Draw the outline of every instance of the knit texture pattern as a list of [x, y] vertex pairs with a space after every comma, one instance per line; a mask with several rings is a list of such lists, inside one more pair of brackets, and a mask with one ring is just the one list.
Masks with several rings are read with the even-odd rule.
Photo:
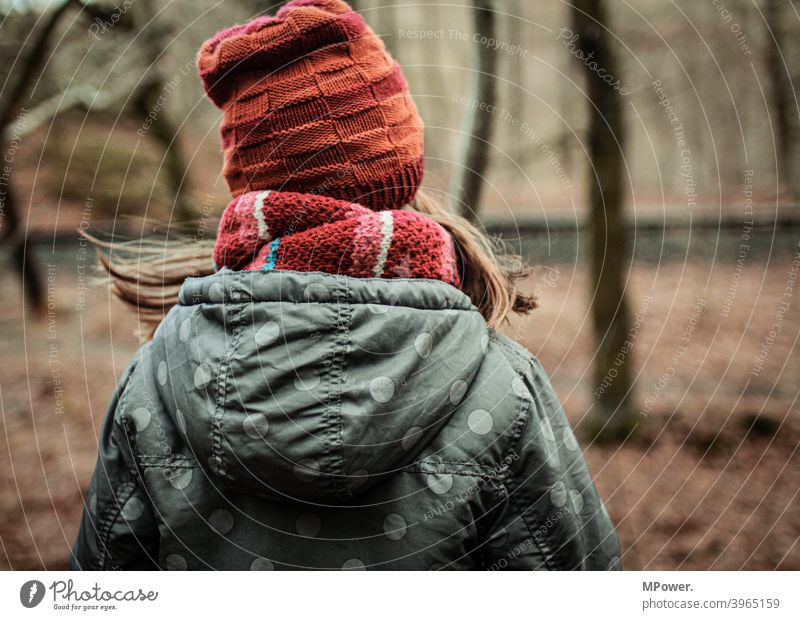
[[341, 0], [293, 0], [280, 9], [275, 17], [267, 16], [221, 31], [203, 45], [198, 56], [199, 73], [209, 98], [224, 111], [220, 129], [225, 161], [223, 172], [234, 197], [249, 191], [272, 190], [313, 193], [354, 202], [376, 210], [400, 208], [412, 199], [423, 177], [423, 126], [399, 65], [388, 54], [384, 45], [359, 15]]
[[227, 267], [233, 270], [290, 270], [302, 272], [314, 271], [358, 277], [399, 278], [423, 278], [440, 280], [459, 288], [460, 282], [452, 237], [437, 223], [423, 214], [411, 211], [391, 210], [375, 211], [354, 203], [311, 194], [265, 190], [247, 192], [234, 199], [226, 208], [221, 219], [214, 251], [214, 260], [217, 268]]

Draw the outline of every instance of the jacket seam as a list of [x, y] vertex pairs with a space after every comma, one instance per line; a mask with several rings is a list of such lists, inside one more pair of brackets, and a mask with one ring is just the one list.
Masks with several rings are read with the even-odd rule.
[[430, 464], [437, 465], [435, 464], [443, 465], [441, 464], [450, 465], [461, 465], [473, 467], [482, 469], [491, 470], [495, 470], [495, 468], [490, 466], [477, 463], [469, 461], [430, 461], [423, 459], [417, 462], [421, 464]]
[[531, 366], [532, 362], [530, 354], [524, 355], [508, 343], [505, 338], [495, 332], [490, 334], [490, 338], [518, 361], [522, 366], [514, 369], [517, 373], [521, 373]]
[[221, 359], [216, 380], [217, 393], [215, 399], [215, 406], [213, 410], [212, 435], [212, 469], [223, 478], [227, 478], [227, 472], [223, 464], [222, 449], [222, 419], [224, 415], [229, 379], [229, 373], [233, 355], [238, 345], [242, 331], [241, 327], [244, 305], [237, 304], [237, 312], [232, 316], [231, 321], [233, 328], [233, 335], [229, 344]]
[[431, 471], [414, 468], [404, 468], [402, 471], [409, 473], [434, 474], [439, 473], [475, 478], [490, 480], [496, 479], [489, 475], [476, 472], [469, 472], [461, 470], [441, 470]]
[[[306, 306], [310, 304], [327, 306], [332, 305], [330, 301], [293, 300], [275, 299], [256, 299], [252, 298], [247, 300], [237, 301], [227, 299], [221, 302], [214, 302], [201, 300], [196, 303], [180, 304], [185, 307], [189, 307], [195, 305], [214, 305], [237, 306], [245, 306], [256, 303], [290, 304]], [[347, 301], [350, 306], [359, 306], [374, 305], [385, 306], [393, 308], [405, 308], [423, 311], [441, 312], [442, 308], [419, 305], [382, 303], [378, 301], [351, 301]], [[476, 313], [478, 311], [473, 308], [454, 308], [447, 308], [448, 312]]]
[[[542, 536], [542, 540], [536, 538], [527, 517], [522, 510], [515, 492], [521, 486], [513, 469], [509, 466], [505, 474], [514, 484], [514, 491], [510, 487], [508, 496], [525, 524], [532, 539], [543, 556], [546, 567], [550, 570], [558, 570], [558, 567], [552, 555], [546, 536]], [[531, 397], [530, 401], [516, 394], [521, 404], [521, 414], [515, 424], [516, 428], [508, 447], [508, 454], [515, 450], [522, 435], [523, 430], [531, 422], [530, 407], [536, 399], [536, 395], [529, 391]], [[523, 380], [525, 375], [517, 369], [518, 379]], [[508, 350], [510, 349], [505, 343], [501, 343]]]
[[[115, 496], [116, 501], [112, 503], [111, 508], [106, 512], [98, 539], [101, 548], [98, 564], [99, 570], [105, 570], [107, 563], [111, 558], [109, 550], [109, 543], [111, 531], [113, 527], [117, 522], [121, 514], [124, 507], [131, 498], [136, 488], [135, 480], [127, 480], [121, 484]], [[119, 494], [123, 488], [122, 494], [124, 499], [120, 500]]]
[[[509, 460], [510, 454], [515, 451], [524, 429], [530, 422], [530, 401], [514, 393], [519, 402], [519, 410], [513, 426], [513, 430], [501, 460], [502, 482], [505, 493], [505, 499], [515, 509], [526, 528], [530, 537], [543, 559], [548, 570], [554, 570], [555, 566], [549, 551], [549, 545], [545, 546], [542, 541], [535, 536], [514, 492], [505, 482], [509, 479], [515, 483], [517, 480]], [[513, 351], [507, 344], [499, 339], [495, 340], [507, 351], [518, 357], [517, 352]], [[514, 370], [518, 378], [522, 379], [522, 372], [515, 368]], [[513, 484], [515, 488], [519, 489], [519, 484]]]
[[[514, 450], [530, 417], [530, 401], [513, 392], [518, 402], [518, 411], [513, 425], [511, 434], [500, 458], [498, 470], [502, 479], [506, 478], [511, 470], [510, 455]], [[530, 367], [530, 358], [524, 358], [507, 343], [504, 338], [491, 328], [489, 334], [490, 338], [507, 353], [521, 363], [523, 367]], [[518, 367], [505, 357], [517, 379], [523, 379], [523, 369]]]
[[329, 436], [328, 447], [335, 473], [332, 477], [333, 484], [337, 497], [341, 500], [349, 499], [352, 495], [349, 490], [346, 482], [347, 478], [344, 465], [344, 426], [341, 412], [342, 402], [341, 378], [343, 374], [345, 357], [349, 342], [349, 334], [352, 317], [349, 301], [349, 291], [344, 283], [333, 290], [337, 300], [336, 327], [332, 349], [332, 357], [331, 364], [327, 365], [328, 383], [327, 405], [325, 409], [325, 415], [327, 419]]
[[[118, 389], [119, 398], [112, 416], [110, 433], [113, 439], [115, 434], [116, 412], [120, 411], [120, 418], [119, 425], [134, 462], [120, 469], [130, 476], [115, 489], [109, 476], [108, 485], [115, 500], [105, 512], [102, 518], [98, 518], [98, 525], [96, 532], [99, 553], [98, 562], [98, 570], [104, 570], [110, 557], [108, 549], [111, 531], [119, 517], [125, 504], [133, 494], [136, 488], [136, 448], [133, 441], [131, 441], [127, 428], [128, 422], [127, 418], [123, 416], [132, 385], [131, 379], [141, 360], [141, 356], [137, 353], [130, 365], [124, 387], [120, 385]], [[120, 501], [120, 490], [124, 499]], [[107, 478], [110, 473], [106, 472]], [[117, 448], [121, 450], [121, 446]]]
[[[525, 526], [530, 537], [533, 541], [540, 553], [544, 561], [546, 567], [551, 571], [558, 570], [558, 567], [553, 559], [551, 550], [544, 536], [540, 539], [535, 536], [527, 517], [519, 504], [518, 499], [510, 489], [506, 488], [507, 492], [507, 498], [514, 507]], [[515, 479], [512, 471], [511, 475], [512, 479]]]
[[[512, 427], [512, 432], [502, 456], [501, 465], [501, 470], [504, 478], [513, 473], [510, 466], [509, 457], [512, 452], [517, 453], [517, 445], [524, 429], [530, 421], [530, 402], [515, 393], [519, 407], [516, 419]], [[517, 377], [521, 379], [521, 373], [517, 371]]]
[[141, 469], [200, 469], [200, 465], [196, 463], [181, 463], [165, 461], [148, 463], [139, 461], [138, 464]]
[[[118, 403], [112, 415], [112, 425], [119, 416], [119, 424], [123, 431], [128, 444], [131, 449], [133, 455], [134, 449], [128, 436], [129, 422], [128, 417], [124, 415], [125, 409], [132, 385], [131, 379], [139, 363], [138, 361], [131, 369], [124, 386], [120, 388]], [[120, 412], [118, 417], [117, 412]]]
[[185, 463], [192, 464], [199, 462], [193, 457], [186, 456], [182, 454], [166, 454], [162, 455], [150, 454], [143, 454], [138, 457], [139, 460], [143, 462], [175, 464]]
[[[388, 279], [374, 276], [368, 277], [359, 277], [340, 274], [332, 274], [322, 271], [299, 271], [288, 269], [274, 271], [289, 274], [296, 274], [302, 276], [307, 276], [310, 274], [321, 276], [321, 279], [329, 280], [331, 279], [338, 280], [347, 278], [362, 281], [385, 281]], [[438, 279], [428, 278], [408, 278], [398, 277], [390, 279], [399, 282], [410, 282], [414, 283], [423, 282], [427, 282], [439, 285], [444, 284], [451, 288], [462, 295], [466, 295], [456, 287]], [[236, 280], [240, 280], [249, 277], [253, 277], [248, 273], [258, 270], [238, 271], [231, 270], [221, 276]], [[186, 281], [200, 281], [203, 277], [189, 277]]]
[[441, 465], [450, 465], [459, 466], [487, 471], [488, 472], [496, 472], [498, 471], [496, 467], [465, 461], [428, 461], [422, 460], [410, 465], [406, 467], [427, 467], [441, 471]]

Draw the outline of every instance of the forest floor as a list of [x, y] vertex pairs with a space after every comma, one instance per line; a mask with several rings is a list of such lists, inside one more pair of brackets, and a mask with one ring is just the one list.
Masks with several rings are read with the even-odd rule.
[[[731, 303], [732, 264], [635, 264], [628, 281], [631, 313], [638, 320], [630, 332], [639, 424], [635, 438], [613, 447], [582, 443], [591, 472], [619, 532], [623, 547], [622, 565], [627, 569], [800, 569], [800, 454], [800, 423], [795, 406], [800, 388], [800, 354], [795, 346], [800, 326], [800, 302], [780, 306], [792, 268], [792, 255], [780, 255], [767, 265], [750, 265], [740, 276]], [[110, 302], [106, 288], [91, 286], [82, 294], [75, 283], [75, 254], [46, 271], [49, 312], [39, 320], [23, 314], [19, 282], [4, 268], [0, 273], [6, 309], [0, 324], [0, 408], [0, 568], [28, 569], [65, 568], [82, 507], [82, 497], [95, 463], [97, 432], [117, 377], [138, 345], [134, 318], [117, 302]], [[584, 416], [594, 402], [589, 379], [593, 349], [588, 308], [589, 292], [586, 269], [561, 265], [539, 271], [528, 284], [541, 292], [541, 307], [527, 319], [514, 321], [507, 331], [541, 358], [579, 436]], [[768, 338], [774, 323], [781, 323], [775, 339]]]

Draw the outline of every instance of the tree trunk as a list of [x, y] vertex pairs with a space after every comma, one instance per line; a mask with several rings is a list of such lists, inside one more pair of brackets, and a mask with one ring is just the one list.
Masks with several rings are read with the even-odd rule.
[[[37, 32], [21, 66], [0, 110], [0, 146], [3, 154], [8, 152], [7, 130], [15, 122], [23, 108], [23, 102], [32, 84], [35, 84], [43, 62], [47, 58], [51, 38], [57, 26], [71, 6], [80, 6], [79, 0], [62, 0], [49, 15]], [[40, 313], [44, 307], [44, 293], [38, 273], [36, 261], [24, 233], [19, 227], [19, 215], [16, 209], [14, 189], [9, 175], [6, 185], [0, 211], [0, 240], [9, 245], [13, 264], [22, 279], [25, 298], [35, 312]], [[16, 76], [10, 76], [10, 81]]]
[[[506, 58], [508, 70], [503, 74], [510, 81], [510, 91], [509, 104], [512, 112], [519, 119], [527, 120], [526, 111], [526, 105], [530, 96], [526, 91], [528, 74], [530, 70], [530, 60], [521, 56], [513, 55]], [[508, 40], [511, 45], [518, 45], [532, 55], [533, 51], [531, 45], [533, 38], [532, 28], [528, 23], [523, 21], [523, 15], [526, 7], [531, 7], [530, 3], [526, 3], [521, 0], [511, 0], [508, 10], [510, 14], [502, 17], [508, 22]], [[517, 131], [514, 127], [509, 131]]]
[[[174, 198], [173, 216], [178, 222], [190, 220], [192, 214], [187, 197], [188, 178], [189, 168], [184, 156], [178, 129], [171, 120], [165, 105], [161, 104], [159, 113], [150, 127], [149, 135], [159, 144], [164, 154], [163, 158], [167, 181]], [[143, 118], [137, 120], [141, 121], [156, 108], [160, 97], [167, 94], [167, 84], [159, 64], [160, 56], [167, 47], [172, 35], [167, 26], [162, 26], [157, 20], [148, 22], [155, 10], [150, 0], [139, 0], [141, 16], [140, 35], [149, 52], [149, 70], [153, 76], [151, 80], [142, 80], [142, 85], [132, 98], [133, 109]]]
[[[496, 104], [497, 94], [496, 78], [497, 52], [473, 42], [473, 59], [470, 79], [469, 106], [463, 131], [462, 144], [460, 148], [451, 183], [450, 198], [456, 209], [465, 217], [473, 222], [477, 221], [480, 199], [484, 176], [489, 162], [489, 149], [493, 118], [491, 111]], [[473, 0], [474, 19], [475, 31], [484, 36], [496, 39], [496, 18], [492, 8], [492, 0]]]
[[33, 313], [40, 315], [45, 311], [45, 295], [38, 269], [37, 262], [33, 254], [33, 250], [23, 230], [19, 228], [18, 214], [16, 207], [14, 189], [9, 180], [4, 190], [4, 197], [2, 205], [4, 216], [0, 222], [0, 237], [9, 247], [11, 262], [22, 281], [23, 289], [23, 300], [28, 303]]
[[14, 119], [20, 111], [21, 104], [31, 85], [36, 83], [41, 65], [49, 57], [49, 50], [50, 40], [55, 29], [70, 7], [81, 5], [77, 0], [62, 0], [49, 15], [37, 32], [23, 63], [21, 68], [16, 71], [16, 81], [5, 98], [4, 104], [0, 113], [0, 128], [5, 129]]
[[619, 70], [614, 57], [603, 0], [574, 0], [571, 10], [573, 35], [577, 35], [576, 47], [582, 54], [580, 65], [584, 71], [589, 108], [588, 147], [591, 166], [591, 178], [589, 214], [591, 244], [590, 261], [592, 292], [591, 310], [596, 342], [594, 377], [594, 402], [586, 421], [589, 434], [595, 439], [609, 441], [621, 439], [632, 431], [637, 422], [631, 406], [630, 352], [625, 349], [629, 327], [629, 312], [625, 296], [625, 267], [629, 259], [624, 218], [624, 131], [622, 95], [601, 78], [610, 75], [619, 80]]
[[784, 10], [788, 4], [783, 0], [767, 0], [764, 10], [767, 28], [766, 39], [767, 47], [766, 64], [773, 133], [775, 137], [777, 154], [777, 172], [779, 180], [779, 187], [788, 191], [790, 200], [798, 196], [798, 178], [793, 164], [794, 134], [794, 126], [791, 109], [793, 97], [793, 91], [786, 53], [785, 24], [790, 19]]
[[[170, 120], [165, 110], [162, 109], [150, 128], [150, 134], [163, 150], [163, 163], [167, 182], [174, 198], [173, 216], [176, 221], [185, 221], [191, 218], [191, 212], [186, 195], [188, 167], [184, 157], [177, 129]], [[155, 107], [164, 88], [164, 82], [159, 77], [151, 83], [140, 88], [133, 98], [133, 106], [138, 115], [145, 119]]]

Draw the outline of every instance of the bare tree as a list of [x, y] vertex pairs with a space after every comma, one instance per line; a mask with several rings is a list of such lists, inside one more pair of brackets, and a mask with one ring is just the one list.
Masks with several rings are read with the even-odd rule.
[[[3, 153], [8, 152], [10, 141], [16, 137], [12, 128], [24, 107], [24, 102], [32, 83], [41, 70], [43, 61], [47, 58], [52, 36], [56, 28], [70, 8], [81, 6], [80, 0], [62, 0], [51, 12], [39, 28], [23, 57], [19, 69], [8, 76], [7, 82], [11, 84], [0, 108], [0, 143]], [[0, 240], [10, 246], [10, 252], [14, 266], [21, 277], [26, 298], [34, 311], [39, 312], [44, 308], [44, 294], [31, 247], [24, 235], [19, 228], [19, 216], [15, 199], [15, 191], [10, 178], [6, 182], [2, 207], [3, 216], [0, 220]]]
[[[168, 80], [164, 77], [159, 61], [166, 48], [171, 37], [169, 26], [162, 20], [151, 19], [156, 12], [150, 0], [140, 0], [143, 9], [140, 13], [140, 25], [144, 47], [147, 52], [147, 69], [150, 79], [144, 80], [132, 97], [133, 111], [145, 118], [158, 107], [159, 99], [166, 90]], [[166, 110], [160, 110], [150, 129], [150, 133], [165, 153], [163, 159], [167, 182], [174, 195], [174, 214], [177, 221], [190, 219], [191, 213], [186, 195], [188, 167], [183, 151], [177, 126], [172, 121]]]
[[[506, 61], [508, 69], [505, 74], [509, 76], [512, 82], [509, 95], [509, 105], [516, 116], [520, 118], [526, 118], [526, 106], [529, 96], [526, 90], [530, 67], [525, 65], [529, 62], [525, 57], [507, 55]], [[523, 16], [525, 7], [531, 5], [520, 0], [511, 0], [508, 4], [507, 13], [503, 18], [507, 25], [508, 38], [511, 45], [521, 46], [531, 53], [531, 29]], [[523, 39], [525, 34], [529, 35], [527, 39]]]
[[[116, 105], [131, 94], [134, 109], [147, 114], [152, 108], [152, 99], [163, 86], [164, 81], [155, 65], [162, 48], [157, 34], [146, 37], [146, 44], [139, 47], [141, 53], [134, 52], [126, 55], [125, 62], [115, 66], [114, 75], [118, 76], [115, 82], [98, 87], [76, 79], [62, 85], [51, 79], [46, 89], [42, 86], [53, 71], [45, 61], [51, 56], [49, 49], [59, 27], [71, 8], [79, 11], [84, 19], [114, 24], [115, 35], [121, 37], [131, 33], [134, 23], [127, 12], [121, 15], [115, 7], [110, 8], [78, 0], [62, 0], [41, 20], [41, 24], [28, 43], [20, 52], [21, 61], [12, 67], [6, 79], [8, 85], [0, 107], [0, 145], [6, 153], [12, 140], [19, 140], [67, 110], [79, 108], [96, 113]], [[36, 312], [43, 308], [44, 295], [29, 240], [19, 227], [20, 219], [14, 184], [8, 179], [4, 190], [3, 217], [0, 221], [0, 240], [9, 247], [13, 265], [22, 277], [26, 298]], [[187, 210], [183, 196], [186, 165], [175, 139], [176, 129], [162, 113], [152, 127], [152, 134], [163, 149], [168, 180], [175, 192], [178, 217], [185, 217]], [[70, 45], [70, 39], [65, 36], [59, 44], [60, 48]], [[102, 64], [104, 58], [98, 54], [97, 60]]]
[[[489, 161], [489, 146], [493, 122], [493, 116], [486, 110], [491, 110], [496, 105], [497, 93], [496, 77], [497, 61], [497, 53], [474, 42], [469, 94], [471, 104], [466, 115], [462, 141], [451, 184], [450, 195], [454, 205], [468, 220], [477, 221], [481, 191], [484, 177]], [[475, 30], [485, 37], [496, 39], [496, 18], [492, 8], [492, 0], [473, 0], [473, 14]]]
[[795, 134], [795, 125], [793, 118], [792, 106], [795, 95], [786, 55], [787, 51], [786, 22], [791, 23], [791, 19], [787, 13], [788, 4], [783, 0], [765, 0], [764, 15], [767, 31], [765, 39], [767, 47], [766, 54], [766, 71], [768, 76], [770, 105], [772, 109], [772, 126], [777, 148], [777, 172], [782, 186], [789, 191], [791, 198], [796, 198], [799, 192], [797, 175], [794, 164]]
[[[624, 126], [622, 96], [612, 83], [620, 76], [610, 40], [610, 31], [603, 0], [573, 0], [571, 11], [573, 33], [578, 36], [576, 49], [585, 77], [589, 113], [588, 146], [591, 169], [589, 216], [591, 241], [592, 317], [596, 340], [594, 383], [596, 400], [587, 420], [587, 426], [592, 436], [600, 440], [614, 440], [626, 436], [637, 424], [631, 406], [630, 352], [625, 349], [629, 327], [629, 311], [625, 295], [624, 268], [629, 258], [624, 217]], [[611, 84], [602, 78], [609, 75], [615, 76]]]

